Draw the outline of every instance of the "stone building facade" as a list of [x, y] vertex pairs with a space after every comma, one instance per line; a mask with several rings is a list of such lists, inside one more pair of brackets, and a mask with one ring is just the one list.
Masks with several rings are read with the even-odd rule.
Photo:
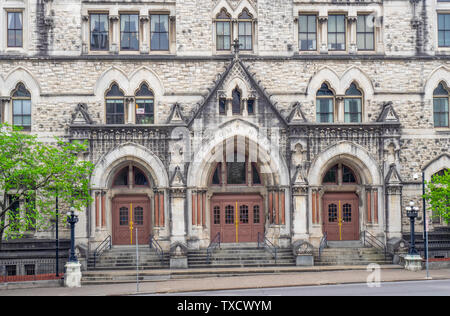
[[[412, 199], [421, 207], [422, 181], [450, 166], [450, 137], [448, 101], [450, 68], [450, 2], [434, 0], [309, 1], [303, 0], [176, 0], [169, 1], [24, 0], [3, 0], [0, 4], [0, 33], [0, 92], [2, 121], [22, 125], [45, 141], [57, 136], [70, 140], [87, 140], [90, 148], [83, 157], [96, 165], [90, 184], [94, 203], [81, 213], [77, 229], [77, 242], [92, 250], [109, 235], [117, 245], [130, 243], [129, 229], [131, 221], [141, 232], [140, 243], [146, 243], [151, 234], [166, 249], [179, 241], [191, 249], [206, 248], [219, 233], [223, 242], [254, 242], [263, 235], [279, 247], [289, 247], [298, 240], [306, 240], [317, 246], [326, 231], [330, 240], [358, 240], [365, 230], [387, 242], [400, 238], [409, 228], [405, 208]], [[431, 227], [445, 225], [436, 219]], [[37, 232], [36, 236], [46, 236], [47, 232]], [[417, 223], [419, 232], [422, 224], [420, 217]]]

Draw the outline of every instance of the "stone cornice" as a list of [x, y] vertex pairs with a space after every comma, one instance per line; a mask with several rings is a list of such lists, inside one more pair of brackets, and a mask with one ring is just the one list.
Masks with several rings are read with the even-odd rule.
[[[233, 59], [235, 55], [229, 54], [225, 55], [199, 56], [194, 55], [190, 56], [166, 55], [112, 55], [108, 54], [102, 55], [82, 55], [64, 56], [34, 55], [29, 56], [21, 54], [0, 54], [0, 60], [5, 61], [49, 61], [53, 62], [58, 61], [99, 61], [97, 60], [108, 61], [125, 60], [134, 61], [139, 60], [146, 61], [150, 60], [155, 61], [175, 60], [186, 61], [228, 61]], [[389, 56], [382, 54], [353, 55], [345, 54], [340, 55], [306, 54], [300, 54], [296, 53], [291, 56], [259, 56], [247, 54], [245, 55], [240, 55], [240, 59], [244, 61], [279, 61], [302, 60], [353, 60], [351, 61], [365, 60], [372, 61], [370, 60], [401, 61], [415, 61], [413, 60], [434, 61], [439, 60], [446, 61], [450, 61], [450, 55], [433, 55]]]

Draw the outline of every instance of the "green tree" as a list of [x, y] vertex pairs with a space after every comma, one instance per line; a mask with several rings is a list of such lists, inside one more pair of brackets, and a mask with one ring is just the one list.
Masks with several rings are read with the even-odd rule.
[[445, 220], [445, 222], [449, 222], [450, 218], [450, 171], [448, 169], [433, 176], [430, 182], [426, 182], [426, 192], [424, 196], [431, 208], [433, 212], [433, 216], [439, 216]]
[[[0, 250], [3, 239], [14, 239], [23, 237], [25, 231], [33, 229], [46, 229], [50, 227], [55, 216], [55, 199], [57, 195], [59, 203], [67, 208], [71, 206], [80, 211], [92, 201], [89, 192], [89, 179], [93, 169], [93, 163], [77, 158], [80, 154], [86, 151], [88, 144], [77, 142], [68, 142], [55, 138], [54, 143], [44, 143], [39, 141], [35, 135], [21, 132], [19, 128], [0, 123]], [[62, 221], [66, 220], [66, 216], [62, 216]]]

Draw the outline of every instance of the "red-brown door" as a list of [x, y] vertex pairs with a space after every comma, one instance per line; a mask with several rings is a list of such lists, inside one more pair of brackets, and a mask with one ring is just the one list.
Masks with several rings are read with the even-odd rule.
[[221, 236], [221, 242], [229, 243], [242, 242], [257, 242], [258, 233], [264, 234], [264, 223], [263, 200], [261, 196], [257, 195], [214, 195], [211, 199], [211, 239], [215, 238], [219, 232]]
[[327, 239], [330, 241], [359, 240], [359, 204], [357, 195], [353, 193], [328, 193], [323, 195], [323, 224], [324, 232], [327, 232]]
[[113, 199], [113, 245], [136, 245], [136, 228], [138, 235], [138, 240], [139, 244], [148, 244], [148, 239], [151, 232], [150, 209], [150, 202], [148, 198], [144, 197], [132, 197], [129, 196], [125, 197], [118, 197]]

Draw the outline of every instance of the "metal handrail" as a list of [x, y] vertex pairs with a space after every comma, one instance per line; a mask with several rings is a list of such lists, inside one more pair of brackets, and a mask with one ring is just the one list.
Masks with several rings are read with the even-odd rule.
[[368, 245], [372, 247], [377, 248], [383, 251], [385, 256], [385, 258], [387, 258], [388, 250], [387, 246], [380, 240], [368, 231], [362, 231], [361, 233], [363, 236], [363, 244], [364, 246]]
[[207, 249], [207, 256], [206, 260], [209, 265], [211, 257], [213, 251], [218, 247], [220, 248], [221, 239], [220, 234], [220, 232], [218, 232], [211, 242]]
[[112, 248], [112, 240], [111, 235], [108, 235], [96, 249], [95, 248], [94, 255], [94, 267], [95, 269], [97, 258], [99, 257], [103, 254], [105, 250], [108, 250]]
[[164, 259], [164, 252], [162, 248], [158, 242], [157, 241], [152, 234], [150, 234], [149, 239], [149, 248], [152, 249], [154, 248], [156, 252], [160, 259], [160, 262], [163, 263]]
[[319, 250], [319, 260], [320, 260], [323, 249], [327, 247], [327, 232], [325, 232], [320, 241]]
[[277, 247], [266, 238], [262, 233], [258, 232], [258, 248], [262, 247], [259, 245], [262, 244], [263, 244], [264, 248], [273, 255], [275, 260], [275, 264], [277, 264]]

